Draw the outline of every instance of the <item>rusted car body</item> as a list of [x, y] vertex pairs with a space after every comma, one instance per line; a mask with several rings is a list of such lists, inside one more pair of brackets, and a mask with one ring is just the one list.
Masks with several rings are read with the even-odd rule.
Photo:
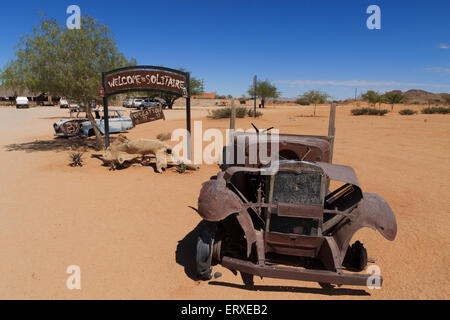
[[253, 165], [227, 165], [224, 171], [203, 185], [198, 202], [198, 211], [201, 217], [209, 223], [197, 240], [196, 266], [198, 275], [205, 280], [210, 279], [213, 265], [220, 264], [235, 273], [240, 272], [245, 285], [252, 285], [255, 276], [319, 282], [323, 287], [329, 284], [340, 285], [357, 285], [366, 286], [370, 275], [345, 271], [362, 271], [367, 265], [367, 251], [358, 240], [350, 247], [350, 240], [358, 230], [365, 227], [377, 230], [387, 239], [392, 241], [396, 238], [397, 226], [395, 216], [388, 204], [379, 195], [363, 192], [353, 169], [346, 166], [330, 164], [330, 141], [327, 137], [279, 135], [279, 161], [270, 163], [269, 172], [259, 164]]

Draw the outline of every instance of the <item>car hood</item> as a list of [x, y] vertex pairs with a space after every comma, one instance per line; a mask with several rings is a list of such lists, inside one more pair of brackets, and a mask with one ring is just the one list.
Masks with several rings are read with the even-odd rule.
[[90, 121], [86, 118], [63, 118], [61, 119], [55, 123], [55, 126], [59, 126], [65, 123], [72, 121], [80, 121], [84, 122], [85, 121]]

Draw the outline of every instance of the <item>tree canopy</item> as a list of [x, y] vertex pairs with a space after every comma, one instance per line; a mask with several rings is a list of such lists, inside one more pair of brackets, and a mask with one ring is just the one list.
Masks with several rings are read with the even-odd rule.
[[309, 103], [310, 104], [314, 104], [314, 117], [316, 113], [316, 108], [317, 104], [321, 104], [326, 103], [328, 98], [330, 98], [330, 96], [326, 93], [322, 91], [318, 90], [309, 90], [298, 97], [301, 99], [299, 102], [302, 101], [303, 106], [304, 105]]
[[[280, 96], [280, 92], [278, 90], [275, 85], [274, 85], [268, 80], [264, 80], [266, 81], [257, 81], [256, 96], [262, 100], [262, 104], [264, 108], [264, 101], [268, 98], [277, 98]], [[255, 92], [254, 88], [252, 83], [249, 88], [248, 91], [249, 96], [253, 97]]]
[[379, 93], [372, 90], [368, 90], [367, 92], [361, 95], [361, 96], [363, 100], [368, 102], [373, 105], [374, 108], [376, 103], [381, 103], [383, 99], [382, 95], [379, 94]]
[[55, 19], [43, 17], [40, 25], [34, 27], [32, 34], [21, 38], [15, 52], [15, 59], [8, 62], [2, 71], [0, 78], [5, 86], [14, 90], [25, 88], [34, 93], [47, 93], [53, 96], [59, 96], [83, 102], [87, 109], [88, 118], [93, 125], [97, 138], [97, 146], [101, 148], [103, 144], [101, 135], [92, 116], [88, 102], [99, 97], [99, 89], [101, 85], [101, 72], [127, 66], [136, 65], [136, 60], [126, 58], [123, 54], [119, 53], [115, 42], [109, 29], [90, 16], [86, 16], [81, 19], [81, 29], [68, 30], [66, 26], [60, 25]]
[[392, 111], [393, 109], [395, 104], [397, 104], [403, 102], [406, 98], [406, 97], [401, 91], [397, 90], [393, 91], [387, 92], [382, 96], [383, 101], [392, 105]]

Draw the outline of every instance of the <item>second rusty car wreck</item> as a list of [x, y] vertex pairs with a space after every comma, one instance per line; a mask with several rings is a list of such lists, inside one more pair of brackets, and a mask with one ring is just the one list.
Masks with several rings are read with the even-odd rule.
[[[326, 137], [315, 136], [279, 135], [279, 162], [270, 165], [274, 170], [267, 174], [267, 168], [260, 165], [229, 165], [215, 177], [203, 184], [198, 203], [198, 211], [201, 217], [207, 221], [206, 226], [197, 239], [196, 270], [199, 276], [205, 280], [211, 279], [212, 266], [220, 264], [235, 273], [239, 271], [245, 284], [252, 287], [254, 276], [318, 282], [324, 287], [332, 285], [348, 285], [367, 286], [370, 275], [356, 272], [364, 270], [368, 261], [366, 248], [358, 241], [350, 246], [351, 239], [359, 229], [367, 227], [377, 230], [388, 240], [394, 240], [398, 231], [394, 214], [387, 202], [379, 195], [363, 192], [353, 169], [349, 167], [330, 163], [331, 140]], [[330, 186], [336, 187], [330, 192]]]

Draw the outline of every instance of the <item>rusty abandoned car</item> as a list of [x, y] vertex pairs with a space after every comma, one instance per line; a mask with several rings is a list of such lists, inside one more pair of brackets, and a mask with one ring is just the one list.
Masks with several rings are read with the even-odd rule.
[[[329, 288], [338, 285], [366, 286], [371, 275], [363, 272], [368, 262], [367, 251], [359, 241], [350, 246], [351, 239], [360, 228], [367, 227], [377, 230], [388, 240], [394, 241], [397, 231], [397, 223], [393, 212], [385, 200], [377, 194], [363, 192], [353, 169], [349, 167], [330, 163], [332, 142], [331, 138], [319, 136], [279, 135], [279, 161], [274, 171], [270, 173], [260, 165], [249, 165], [246, 151], [246, 165], [229, 165], [215, 177], [203, 184], [198, 201], [198, 211], [201, 217], [207, 221], [197, 240], [196, 255], [196, 271], [203, 280], [211, 280], [212, 266], [219, 264], [236, 274], [240, 272], [245, 286], [252, 286], [254, 276], [317, 282], [323, 287]], [[248, 151], [248, 140], [244, 149]]]

